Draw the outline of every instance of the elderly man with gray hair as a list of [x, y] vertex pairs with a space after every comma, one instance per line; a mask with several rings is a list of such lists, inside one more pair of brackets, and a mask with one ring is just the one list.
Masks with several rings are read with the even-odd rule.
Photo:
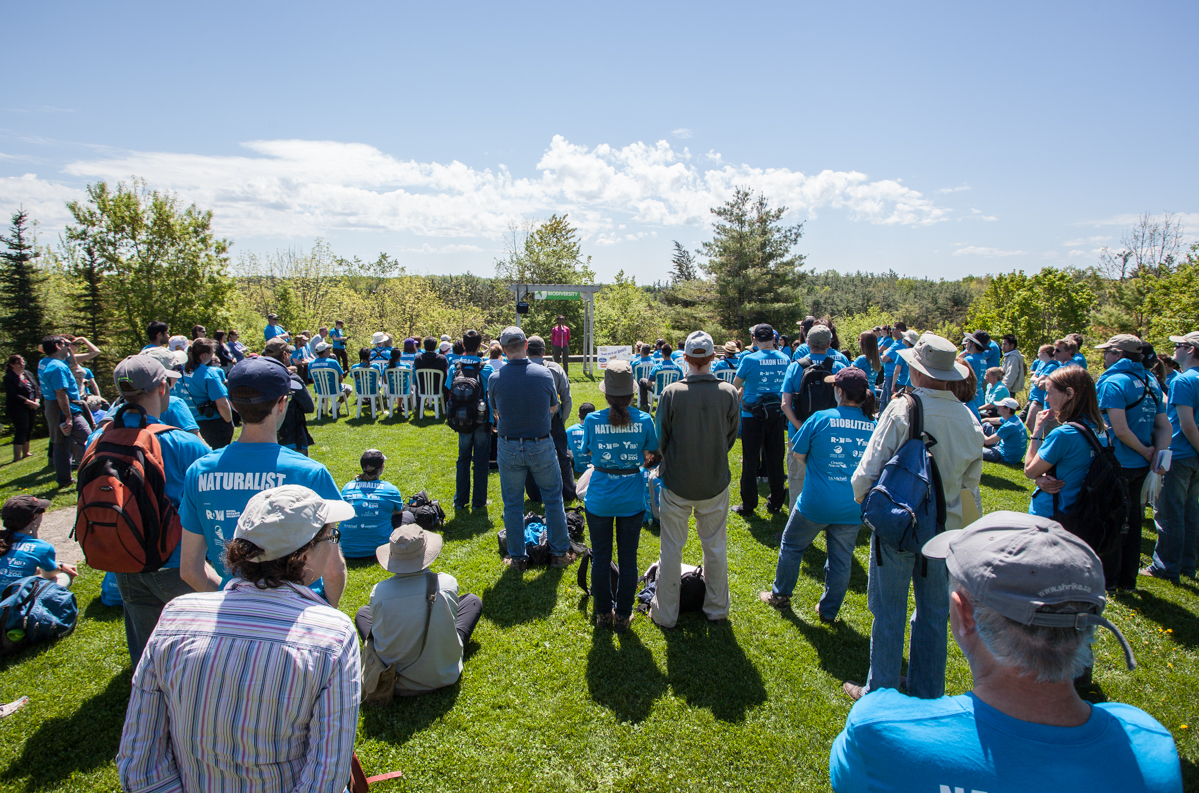
[[988, 515], [963, 530], [942, 532], [923, 546], [923, 555], [947, 565], [951, 631], [970, 666], [974, 690], [960, 696], [926, 700], [907, 697], [894, 690], [873, 691], [855, 704], [829, 755], [831, 784], [838, 793], [865, 791], [1021, 791], [1109, 790], [1124, 793], [1176, 793], [1182, 790], [1180, 762], [1171, 733], [1138, 707], [1108, 702], [1091, 704], [1080, 698], [1072, 682], [1090, 663], [1095, 626], [1106, 627], [1118, 638], [1129, 670], [1136, 668], [1131, 649], [1119, 630], [1101, 615], [1106, 603], [1103, 564], [1087, 544], [1050, 519], [1002, 510]]

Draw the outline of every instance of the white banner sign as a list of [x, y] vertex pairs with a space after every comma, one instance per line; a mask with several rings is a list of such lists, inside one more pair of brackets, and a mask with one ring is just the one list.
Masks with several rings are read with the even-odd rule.
[[631, 345], [616, 345], [612, 346], [597, 346], [597, 353], [598, 365], [601, 370], [606, 368], [608, 362], [618, 360], [631, 361], [633, 354], [633, 350]]

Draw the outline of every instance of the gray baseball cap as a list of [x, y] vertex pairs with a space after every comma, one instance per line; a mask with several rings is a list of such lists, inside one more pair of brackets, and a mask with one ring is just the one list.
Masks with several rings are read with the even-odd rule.
[[514, 326], [509, 326], [500, 334], [500, 345], [506, 346], [526, 341], [526, 336], [521, 328]]
[[815, 346], [826, 348], [832, 342], [832, 333], [831, 329], [823, 325], [815, 325], [806, 333], [806, 339], [810, 347]]
[[707, 333], [703, 331], [695, 331], [688, 336], [684, 345], [684, 354], [697, 358], [708, 357], [714, 354], [714, 343], [712, 337]]
[[[1082, 629], [1095, 625], [1105, 627], [1114, 633], [1122, 646], [1129, 671], [1136, 668], [1136, 663], [1129, 644], [1118, 628], [1100, 615], [1106, 605], [1103, 563], [1085, 542], [1051, 519], [1012, 511], [998, 511], [987, 514], [964, 529], [940, 533], [923, 546], [922, 553], [928, 558], [945, 559], [949, 574], [962, 583], [975, 601], [1020, 624]], [[1068, 602], [1090, 603], [1095, 611], [1045, 613], [1037, 609]]]
[[119, 362], [114, 371], [114, 383], [121, 396], [132, 397], [147, 393], [168, 379], [179, 379], [181, 374], [173, 370], [166, 369], [156, 358], [146, 355], [132, 355]]
[[297, 485], [286, 485], [259, 492], [251, 497], [239, 519], [234, 534], [234, 539], [245, 539], [261, 548], [262, 552], [255, 556], [252, 561], [259, 562], [271, 561], [289, 555], [312, 540], [324, 525], [354, 518], [356, 513], [353, 505], [339, 499], [325, 499], [311, 489]]

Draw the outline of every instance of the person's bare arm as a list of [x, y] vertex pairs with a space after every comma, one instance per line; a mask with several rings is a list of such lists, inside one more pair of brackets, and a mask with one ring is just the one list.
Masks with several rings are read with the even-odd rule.
[[[61, 414], [60, 427], [69, 427], [71, 424], [71, 414], [69, 398], [66, 388], [55, 390], [55, 397]], [[70, 434], [68, 429], [64, 434]]]
[[785, 415], [792, 426], [798, 431], [801, 427], [798, 417], [793, 408], [792, 401], [793, 395], [789, 392], [783, 392], [781, 400], [782, 410]]
[[984, 446], [989, 447], [995, 445], [1000, 442], [1000, 438], [997, 434], [993, 434], [989, 436], [984, 436], [983, 442]]
[[80, 336], [75, 339], [77, 345], [84, 345], [88, 348], [86, 352], [75, 352], [75, 358], [76, 362], [84, 362], [92, 359], [96, 357], [101, 353], [101, 349], [95, 345], [85, 337]]
[[1155, 457], [1157, 451], [1163, 450], [1169, 448], [1172, 438], [1172, 427], [1165, 413], [1160, 413], [1155, 415], [1154, 430], [1154, 447]]
[[1199, 428], [1196, 424], [1193, 407], [1189, 406], [1181, 405], [1176, 405], [1176, 411], [1180, 426], [1186, 438], [1193, 448], [1199, 451]]
[[232, 423], [232, 416], [231, 405], [227, 397], [222, 397], [214, 401], [218, 412], [224, 421]]
[[179, 570], [181, 579], [198, 592], [214, 592], [220, 590], [220, 577], [206, 560], [207, 544], [204, 536], [184, 529], [182, 533], [182, 545]]

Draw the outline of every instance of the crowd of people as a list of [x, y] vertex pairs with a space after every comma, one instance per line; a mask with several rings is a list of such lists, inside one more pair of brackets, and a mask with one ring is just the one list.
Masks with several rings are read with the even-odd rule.
[[[678, 344], [637, 342], [633, 359], [609, 361], [599, 388], [606, 405], [582, 404], [570, 429], [569, 330], [560, 317], [550, 342], [509, 326], [487, 347], [480, 333], [403, 340], [378, 331], [348, 369], [344, 323], [294, 337], [270, 314], [258, 355], [227, 334], [196, 326], [189, 341], [152, 322], [143, 351], [116, 364], [114, 402], [94, 417], [84, 401], [79, 358], [100, 353], [85, 339], [46, 337], [36, 379], [14, 355], [5, 377], [10, 414], [44, 405], [60, 484], [113, 426], [159, 428], [166, 497], [178, 512], [182, 539], [158, 569], [116, 575], [135, 678], [117, 765], [125, 789], [341, 790], [349, 778], [358, 707], [455, 684], [483, 605], [449, 574], [430, 571], [444, 541], [410, 521], [400, 489], [385, 479], [387, 455], [368, 448], [360, 459], [361, 474], [340, 488], [324, 465], [306, 456], [312, 371], [332, 369], [340, 381], [356, 368], [438, 370], [458, 444], [454, 508], [486, 510], [489, 468], [498, 467], [508, 574], [521, 576], [531, 564], [525, 533], [525, 495], [542, 504], [551, 567], [568, 567], [578, 558], [567, 528], [566, 505], [581, 499], [594, 568], [620, 574], [592, 576], [592, 617], [597, 628], [625, 632], [636, 617], [637, 557], [645, 520], [660, 520], [659, 562], [648, 618], [667, 632], [679, 622], [683, 554], [692, 515], [703, 555], [703, 616], [715, 624], [729, 619], [728, 514], [753, 515], [764, 483], [768, 515], [788, 510], [772, 584], [758, 596], [765, 606], [791, 611], [803, 555], [823, 531], [827, 551], [821, 597], [809, 606], [821, 623], [836, 623], [848, 588], [854, 547], [863, 528], [870, 531], [867, 603], [873, 619], [865, 678], [841, 686], [855, 704], [829, 758], [835, 790], [1011, 790], [1046, 787], [1163, 791], [1182, 789], [1174, 739], [1150, 715], [1128, 705], [1088, 703], [1079, 696], [1093, 676], [1094, 628], [1112, 630], [1134, 669], [1132, 650], [1102, 612], [1112, 594], [1136, 588], [1138, 576], [1194, 578], [1199, 539], [1199, 331], [1171, 337], [1177, 372], [1140, 339], [1123, 333], [1097, 345], [1106, 369], [1093, 380], [1077, 334], [1045, 346], [1029, 367], [1014, 336], [972, 331], [957, 344], [898, 322], [861, 333], [851, 362], [830, 319], [806, 317], [789, 339], [764, 322], [750, 329], [751, 346], [696, 330]], [[3, 507], [0, 580], [35, 573], [67, 587], [75, 573], [36, 534], [47, 502], [18, 496]], [[1120, 530], [1096, 548], [1071, 523], [1100, 459], [1110, 459], [1126, 497]], [[1018, 466], [1036, 484], [1026, 513], [981, 511], [982, 462]], [[387, 573], [352, 620], [341, 611], [348, 558], [373, 558]], [[962, 696], [946, 697], [947, 626], [970, 665], [974, 688]], [[1155, 508], [1158, 538], [1151, 565], [1139, 566], [1144, 491]], [[888, 506], [930, 516], [900, 542], [883, 530]], [[920, 502], [898, 486], [914, 453], [928, 466]], [[729, 454], [740, 437], [742, 461], [734, 505]], [[1085, 756], [1062, 757], [1062, 745], [1086, 746]], [[28, 454], [28, 431], [13, 446], [18, 459]], [[238, 701], [237, 723], [228, 724], [227, 701]]]

